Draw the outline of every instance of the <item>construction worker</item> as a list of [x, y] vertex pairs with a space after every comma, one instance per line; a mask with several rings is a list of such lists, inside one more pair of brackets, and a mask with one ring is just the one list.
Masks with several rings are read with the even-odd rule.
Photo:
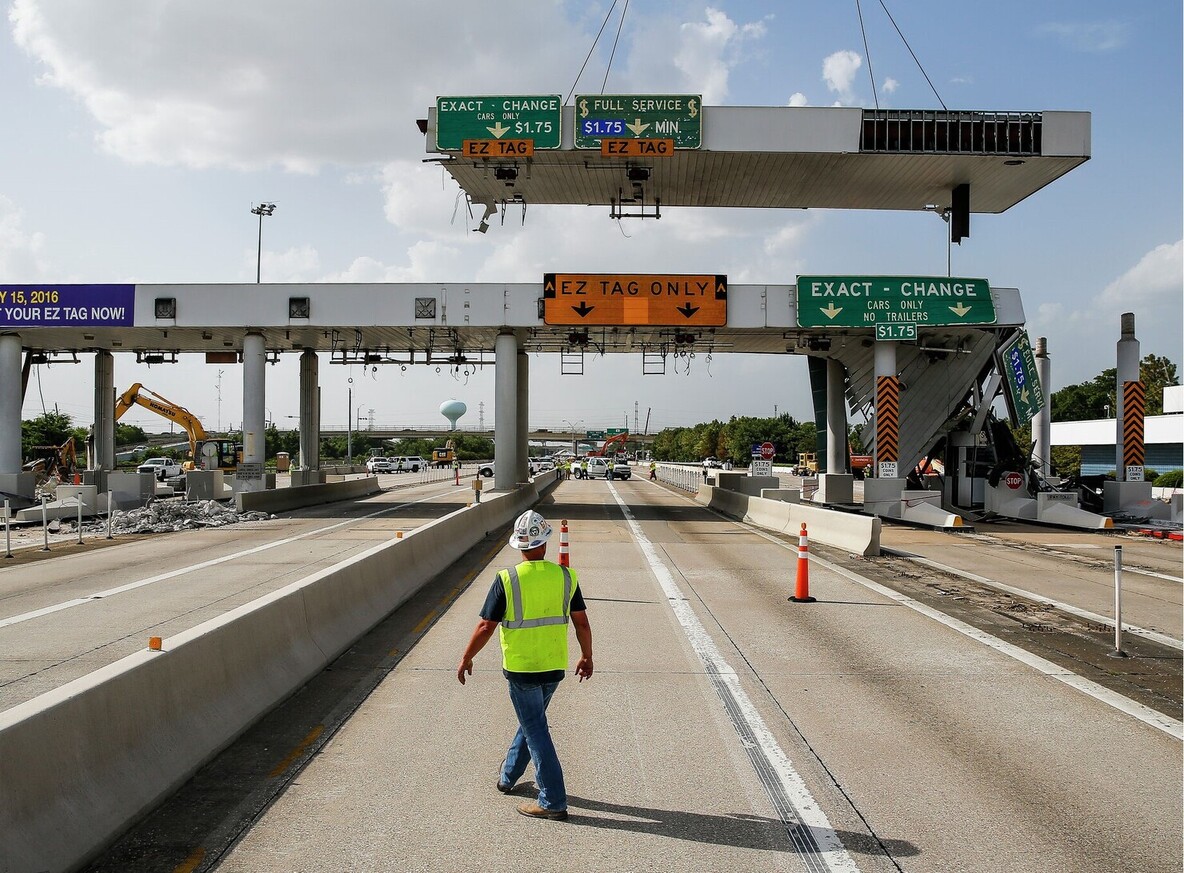
[[508, 545], [522, 552], [523, 561], [510, 569], [499, 571], [490, 589], [476, 625], [456, 672], [462, 686], [472, 674], [473, 660], [500, 626], [503, 670], [519, 725], [502, 764], [495, 788], [509, 795], [533, 759], [538, 793], [537, 801], [520, 804], [518, 812], [528, 817], [567, 820], [567, 798], [562, 770], [549, 729], [545, 711], [568, 666], [568, 622], [572, 624], [582, 652], [574, 670], [580, 681], [593, 675], [592, 634], [575, 571], [545, 560], [546, 545], [553, 528], [539, 513], [528, 510], [516, 519]]
[[588, 463], [586, 458], [581, 460], [581, 478], [586, 480], [588, 477]]
[[649, 479], [652, 481], [656, 480], [657, 476], [656, 477], [657, 465], [655, 460], [651, 460], [649, 464]]

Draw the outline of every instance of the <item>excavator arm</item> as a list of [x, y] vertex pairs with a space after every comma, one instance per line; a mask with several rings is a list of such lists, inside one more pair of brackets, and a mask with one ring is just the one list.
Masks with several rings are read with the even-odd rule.
[[143, 387], [141, 383], [135, 383], [117, 399], [114, 418], [116, 422], [134, 405], [139, 405], [175, 422], [183, 428], [189, 437], [190, 457], [195, 461], [199, 460], [198, 446], [206, 440], [208, 436], [198, 418], [186, 409]]
[[608, 437], [599, 449], [588, 452], [588, 456], [594, 456], [607, 457], [615, 453], [618, 449], [623, 448], [630, 436], [626, 430]]

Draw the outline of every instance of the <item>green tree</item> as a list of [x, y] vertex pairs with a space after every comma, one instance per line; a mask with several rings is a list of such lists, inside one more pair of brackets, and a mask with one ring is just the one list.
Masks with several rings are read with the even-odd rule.
[[131, 425], [116, 423], [115, 428], [115, 445], [120, 446], [135, 445], [144, 443], [148, 437], [142, 427]]
[[[74, 428], [70, 415], [53, 410], [31, 420], [24, 420], [21, 425], [22, 457], [29, 459], [31, 447], [46, 445], [60, 446], [73, 436], [78, 449], [84, 448], [86, 435], [84, 430]], [[81, 433], [81, 442], [77, 437]]]
[[1146, 394], [1146, 415], [1158, 415], [1163, 413], [1163, 389], [1168, 386], [1178, 385], [1177, 368], [1175, 364], [1167, 358], [1148, 353], [1140, 363], [1140, 379], [1144, 383]]

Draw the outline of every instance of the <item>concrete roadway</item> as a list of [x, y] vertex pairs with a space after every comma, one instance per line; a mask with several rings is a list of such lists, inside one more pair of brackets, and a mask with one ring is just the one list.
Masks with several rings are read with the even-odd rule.
[[406, 486], [406, 477], [393, 475], [380, 477], [382, 486], [404, 485], [351, 504], [310, 508], [283, 518], [167, 534], [125, 536], [113, 543], [92, 537], [80, 546], [60, 543], [43, 559], [31, 548], [0, 567], [0, 710], [9, 708], [147, 646], [150, 636], [171, 636], [340, 561], [464, 505], [473, 495], [467, 481], [456, 487], [451, 480]]
[[[564, 681], [552, 706], [553, 731], [564, 762], [572, 817], [564, 824], [516, 816], [514, 806], [532, 794], [529, 780], [510, 798], [493, 790], [497, 769], [515, 724], [500, 672], [496, 641], [480, 655], [468, 686], [456, 683], [455, 668], [495, 569], [516, 560], [517, 553], [494, 542], [464, 576], [478, 580], [457, 595], [457, 579], [441, 581], [410, 649], [381, 665], [381, 676], [351, 716], [330, 723], [323, 713], [290, 711], [282, 717], [294, 736], [308, 735], [270, 772], [269, 805], [250, 826], [230, 823], [227, 852], [180, 829], [174, 869], [237, 871], [553, 870], [564, 867], [602, 871], [802, 870], [1051, 873], [1058, 871], [1179, 871], [1181, 867], [1181, 741], [916, 610], [851, 571], [822, 560], [811, 565], [810, 588], [818, 603], [789, 604], [795, 565], [794, 548], [709, 512], [675, 491], [638, 480], [562, 483], [542, 510], [551, 520], [570, 519], [572, 564], [579, 572], [595, 636], [596, 675], [588, 682]], [[290, 764], [322, 732], [330, 738], [304, 766]], [[263, 749], [277, 759], [287, 748]]]

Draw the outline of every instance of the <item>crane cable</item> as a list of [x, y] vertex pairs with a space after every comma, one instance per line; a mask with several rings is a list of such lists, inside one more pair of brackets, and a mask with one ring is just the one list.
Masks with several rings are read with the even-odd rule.
[[[948, 111], [947, 107], [927, 73], [888, 9], [885, 0], [879, 0], [880, 4], [888, 18], [940, 104], [943, 110]], [[862, 14], [860, 0], [855, 0], [867, 59], [876, 109], [879, 109], [878, 99], [867, 41], [867, 37]]]
[[[565, 100], [564, 106], [570, 102], [580, 79], [595, 48], [619, 0], [614, 0], [607, 12], [600, 28], [592, 44]], [[601, 91], [603, 93], [616, 49], [624, 19], [630, 0], [625, 0], [619, 26], [617, 31]]]

